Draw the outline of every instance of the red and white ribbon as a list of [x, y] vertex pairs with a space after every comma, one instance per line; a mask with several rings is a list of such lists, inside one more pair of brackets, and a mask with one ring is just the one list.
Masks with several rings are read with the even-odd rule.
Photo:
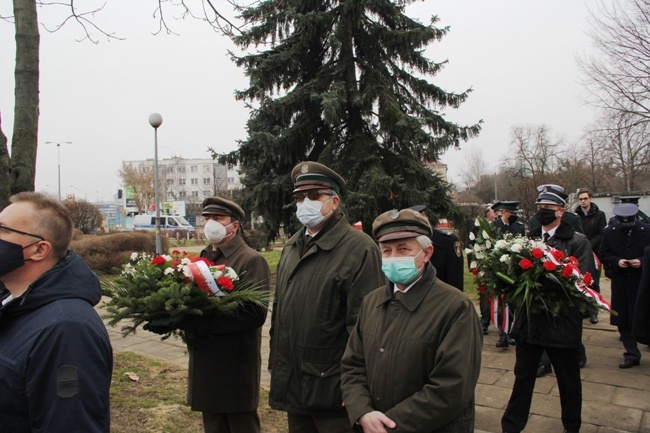
[[222, 297], [227, 295], [220, 290], [207, 264], [203, 261], [191, 262], [187, 265], [199, 288], [212, 296], [217, 296]]

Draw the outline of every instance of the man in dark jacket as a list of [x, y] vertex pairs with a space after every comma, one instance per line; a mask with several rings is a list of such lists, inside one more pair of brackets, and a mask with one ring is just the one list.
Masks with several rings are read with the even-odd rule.
[[68, 250], [72, 235], [72, 222], [65, 207], [56, 200], [37, 193], [23, 192], [11, 197], [11, 204], [0, 213], [0, 431], [16, 433], [44, 432], [53, 433], [110, 433], [110, 414], [109, 395], [113, 363], [111, 344], [104, 325], [93, 307], [101, 299], [101, 287], [97, 277], [79, 256]]
[[[582, 332], [582, 316], [577, 309], [571, 308], [566, 316], [555, 317], [548, 314], [538, 314], [530, 313], [523, 307], [517, 311], [513, 328], [517, 342], [516, 351], [515, 380], [512, 393], [502, 420], [502, 432], [519, 432], [523, 430], [528, 419], [536, 379], [542, 353], [546, 351], [555, 370], [560, 396], [562, 413], [561, 418], [566, 432], [579, 432], [581, 424], [581, 411], [582, 397], [580, 371], [580, 352]], [[593, 255], [590, 243], [584, 235], [576, 232], [571, 225], [563, 220], [565, 201], [561, 195], [547, 189], [540, 193], [536, 202], [538, 211], [535, 217], [539, 222], [540, 230], [529, 235], [543, 239], [549, 245], [561, 251], [567, 256], [575, 256], [578, 260], [578, 266], [583, 273], [592, 271], [594, 266]], [[562, 290], [555, 281], [542, 277], [541, 290]]]
[[482, 337], [478, 316], [472, 303], [465, 294], [436, 278], [436, 269], [429, 264], [434, 248], [430, 240], [431, 226], [426, 218], [410, 209], [383, 212], [373, 223], [373, 234], [379, 243], [383, 259], [382, 269], [389, 281], [388, 285], [376, 289], [365, 298], [358, 320], [350, 336], [342, 363], [342, 390], [349, 419], [357, 431], [370, 432], [388, 431], [433, 433], [438, 432], [474, 433], [474, 397], [481, 364]]
[[270, 407], [288, 412], [289, 433], [339, 433], [351, 431], [341, 396], [340, 363], [349, 335], [356, 321], [363, 297], [371, 291], [385, 283], [381, 269], [381, 259], [378, 247], [368, 235], [352, 227], [339, 208], [341, 204], [340, 194], [345, 182], [339, 174], [319, 163], [309, 161], [297, 164], [291, 172], [297, 209], [296, 216], [304, 226], [288, 240], [283, 249], [278, 266], [276, 290], [273, 304], [269, 362], [271, 374]]
[[[592, 195], [588, 189], [583, 188], [578, 191], [579, 206], [576, 208], [576, 212], [580, 218], [584, 233], [590, 241], [594, 253], [598, 254], [602, 236], [602, 231], [607, 224], [607, 220], [604, 212], [600, 210], [596, 204], [592, 202]], [[592, 288], [600, 293], [600, 267], [597, 267], [593, 275], [594, 281]], [[590, 316], [590, 322], [594, 324], [599, 322], [597, 312], [592, 312]]]
[[612, 325], [617, 326], [625, 349], [623, 362], [618, 365], [624, 369], [639, 365], [641, 356], [637, 343], [632, 333], [635, 305], [642, 272], [644, 248], [650, 244], [650, 227], [637, 220], [638, 208], [635, 204], [626, 203], [615, 206], [613, 212], [618, 224], [609, 225], [604, 229], [599, 254], [603, 263], [607, 265], [611, 272], [611, 283], [612, 309], [619, 314], [609, 316]]
[[[192, 410], [202, 412], [205, 433], [260, 433], [260, 421], [257, 411], [259, 400], [261, 361], [261, 337], [262, 327], [266, 319], [266, 309], [255, 306], [245, 306], [238, 309], [233, 317], [206, 316], [195, 319], [185, 325], [189, 358], [188, 381], [188, 399]], [[245, 216], [243, 209], [232, 201], [219, 197], [211, 197], [204, 200], [202, 216], [206, 219], [204, 232], [210, 244], [200, 254], [216, 264], [223, 264], [232, 268], [240, 277], [240, 284], [251, 284], [262, 290], [269, 290], [270, 280], [270, 269], [264, 257], [246, 244], [241, 235], [241, 223]]]

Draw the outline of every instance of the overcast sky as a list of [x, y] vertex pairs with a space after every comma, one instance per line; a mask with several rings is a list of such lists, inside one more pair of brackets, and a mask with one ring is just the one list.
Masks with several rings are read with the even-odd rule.
[[[158, 134], [159, 159], [177, 156], [188, 158], [209, 158], [208, 146], [225, 152], [236, 149], [237, 141], [245, 138], [246, 107], [233, 96], [235, 89], [244, 89], [247, 83], [242, 71], [230, 61], [226, 51], [232, 47], [228, 40], [199, 21], [167, 19], [177, 35], [155, 34], [159, 22], [152, 17], [157, 0], [110, 0], [93, 22], [125, 39], [108, 41], [95, 31], [99, 44], [75, 41], [84, 34], [72, 21], [56, 34], [41, 28], [41, 73], [39, 144], [35, 189], [57, 195], [57, 146], [46, 142], [72, 142], [60, 146], [62, 195], [69, 193], [91, 201], [112, 200], [121, 183], [117, 174], [123, 160], [153, 159], [153, 129], [148, 123], [148, 116], [155, 111], [164, 117]], [[409, 7], [410, 14], [426, 22], [435, 13], [440, 19], [439, 26], [451, 26], [450, 34], [427, 50], [428, 57], [435, 61], [450, 60], [443, 73], [430, 79], [448, 91], [460, 92], [470, 87], [474, 89], [467, 102], [458, 109], [445, 112], [448, 119], [464, 124], [485, 121], [480, 136], [445, 154], [441, 162], [449, 165], [449, 180], [459, 184], [461, 165], [472, 148], [480, 148], [490, 170], [506, 158], [512, 125], [548, 125], [554, 137], [560, 137], [570, 144], [578, 141], [586, 126], [596, 118], [593, 110], [581, 102], [580, 74], [574, 57], [593, 50], [586, 35], [588, 10], [585, 2], [577, 0], [425, 0]], [[0, 20], [0, 110], [3, 130], [11, 141], [13, 119], [14, 25]], [[39, 8], [40, 19], [52, 29], [60, 15], [51, 6]], [[9, 15], [11, 3], [4, 0], [0, 6], [0, 15]]]

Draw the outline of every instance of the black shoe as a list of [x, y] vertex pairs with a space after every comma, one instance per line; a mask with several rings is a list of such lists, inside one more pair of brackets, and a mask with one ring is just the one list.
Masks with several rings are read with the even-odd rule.
[[512, 346], [516, 346], [516, 340], [512, 337], [509, 334], [507, 337], [508, 344]]
[[587, 362], [586, 358], [583, 358], [579, 360], [579, 368], [583, 369], [586, 365], [586, 361]]
[[552, 368], [550, 364], [540, 364], [538, 367], [536, 375], [538, 377], [542, 377], [552, 372]]
[[632, 367], [634, 366], [638, 366], [640, 365], [640, 361], [639, 360], [631, 359], [627, 358], [629, 359], [624, 359], [624, 361], [623, 362], [619, 364], [619, 368], [623, 369], [627, 369]]
[[598, 317], [599, 316], [595, 313], [590, 315], [590, 323], [595, 324], [597, 324], [599, 320]]
[[488, 326], [490, 325], [483, 325], [483, 335], [488, 335]]
[[506, 334], [501, 334], [499, 339], [496, 344], [496, 347], [499, 348], [506, 348], [509, 346], [508, 339]]
[[564, 433], [573, 433], [575, 432], [571, 431], [565, 429], [563, 432]]

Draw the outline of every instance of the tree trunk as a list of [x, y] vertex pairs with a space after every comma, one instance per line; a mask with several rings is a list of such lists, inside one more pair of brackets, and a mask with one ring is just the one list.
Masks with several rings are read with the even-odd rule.
[[11, 161], [10, 186], [12, 194], [24, 191], [34, 191], [34, 186], [38, 131], [39, 103], [39, 44], [40, 40], [36, 7], [36, 2], [32, 0], [14, 0], [14, 11], [16, 34], [15, 98], [14, 126], [11, 149]]
[[9, 204], [10, 188], [10, 159], [8, 154], [7, 139], [1, 128], [1, 118], [0, 120], [0, 210], [4, 209]]

